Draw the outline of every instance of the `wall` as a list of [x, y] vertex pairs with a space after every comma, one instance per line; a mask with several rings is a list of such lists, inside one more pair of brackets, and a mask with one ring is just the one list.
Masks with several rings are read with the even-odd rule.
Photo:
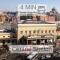
[[[46, 35], [50, 34], [51, 36], [51, 34], [55, 36], [56, 34], [56, 24], [18, 24], [17, 35], [17, 39], [19, 40], [23, 35], [28, 36], [31, 34], [32, 35]], [[22, 33], [22, 31], [23, 31], [23, 32]], [[26, 31], [27, 31], [27, 32], [26, 33]], [[29, 32], [30, 31], [32, 32]], [[43, 31], [43, 32], [42, 33], [42, 31]]]

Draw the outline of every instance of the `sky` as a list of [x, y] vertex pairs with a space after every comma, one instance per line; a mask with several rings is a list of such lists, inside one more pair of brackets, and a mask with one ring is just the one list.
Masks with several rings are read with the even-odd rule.
[[20, 4], [46, 4], [47, 6], [47, 11], [50, 11], [53, 7], [56, 8], [57, 11], [60, 12], [60, 0], [0, 0], [0, 10], [7, 11], [16, 11], [17, 9], [17, 5]]

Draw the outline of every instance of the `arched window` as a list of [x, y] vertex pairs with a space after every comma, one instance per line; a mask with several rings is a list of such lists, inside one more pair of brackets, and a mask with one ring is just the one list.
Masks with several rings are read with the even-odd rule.
[[27, 31], [25, 31], [25, 34], [27, 34]]
[[45, 33], [47, 33], [47, 30], [45, 30]]

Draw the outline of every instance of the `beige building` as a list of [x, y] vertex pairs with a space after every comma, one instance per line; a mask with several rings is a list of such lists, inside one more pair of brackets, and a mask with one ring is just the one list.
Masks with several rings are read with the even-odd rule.
[[0, 33], [0, 39], [10, 38], [11, 37], [11, 33]]
[[5, 44], [11, 44], [15, 42], [16, 40], [15, 35], [14, 37], [15, 34], [10, 32], [6, 32], [0, 31], [0, 45], [2, 45], [4, 41]]
[[55, 42], [56, 38], [56, 28], [57, 30], [56, 24], [20, 24], [18, 23], [17, 36], [17, 40], [19, 40], [22, 36], [26, 36], [28, 40], [39, 39], [53, 39]]

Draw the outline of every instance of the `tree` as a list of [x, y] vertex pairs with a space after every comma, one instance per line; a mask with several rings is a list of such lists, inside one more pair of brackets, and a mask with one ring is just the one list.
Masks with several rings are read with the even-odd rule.
[[22, 44], [23, 45], [27, 44], [27, 37], [26, 36], [22, 36], [19, 40], [18, 44]]
[[52, 7], [51, 12], [56, 13], [58, 13], [56, 9], [54, 7], [53, 9]]

